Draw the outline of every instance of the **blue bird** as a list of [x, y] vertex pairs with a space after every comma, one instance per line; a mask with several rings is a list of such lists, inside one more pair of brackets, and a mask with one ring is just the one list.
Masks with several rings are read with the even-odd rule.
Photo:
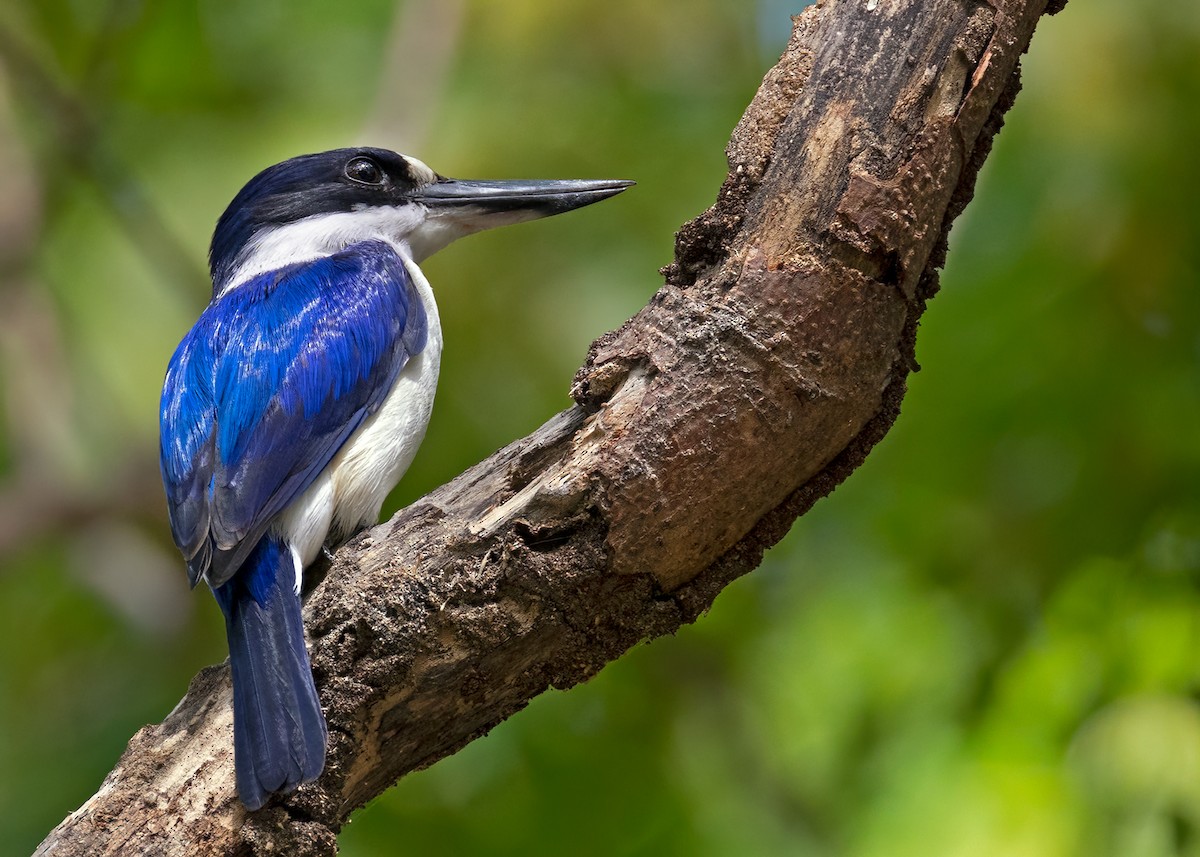
[[493, 227], [561, 213], [613, 196], [633, 183], [624, 181], [461, 181], [444, 178], [414, 158], [377, 148], [351, 148], [295, 157], [260, 172], [240, 191], [218, 221], [210, 249], [212, 300], [170, 359], [161, 400], [161, 467], [174, 539], [186, 560], [190, 584], [207, 581], [225, 617], [234, 694], [234, 751], [238, 794], [250, 811], [318, 776], [324, 767], [327, 732], [304, 640], [300, 595], [303, 574], [325, 545], [336, 545], [378, 519], [382, 503], [409, 466], [426, 431], [437, 381], [443, 339], [434, 294], [417, 264], [458, 237]]

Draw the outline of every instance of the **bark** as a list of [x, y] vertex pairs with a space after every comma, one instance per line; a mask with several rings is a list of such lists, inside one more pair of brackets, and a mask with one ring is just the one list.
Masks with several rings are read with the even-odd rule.
[[730, 172], [714, 207], [681, 229], [665, 285], [636, 317], [596, 342], [573, 384], [574, 406], [338, 551], [332, 569], [306, 602], [314, 671], [331, 730], [327, 771], [318, 781], [252, 815], [243, 811], [234, 794], [228, 666], [203, 670], [165, 722], [139, 730], [97, 794], [53, 831], [38, 851], [44, 855], [333, 853], [345, 818], [405, 774], [448, 755], [525, 706], [535, 694], [583, 682], [638, 642], [669, 633], [698, 617], [728, 582], [755, 567], [796, 518], [848, 476], [895, 421], [913, 360], [916, 323], [936, 288], [950, 224], [971, 198], [975, 178], [1019, 86], [1018, 63], [1047, 0], [830, 0], [798, 16], [789, 46], [756, 95], [728, 145]]

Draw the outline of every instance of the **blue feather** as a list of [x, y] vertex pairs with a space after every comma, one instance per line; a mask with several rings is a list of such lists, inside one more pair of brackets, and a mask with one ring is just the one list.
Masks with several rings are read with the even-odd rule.
[[217, 297], [182, 342], [168, 369], [161, 406], [161, 461], [174, 537], [188, 561], [193, 583], [202, 575], [215, 587], [231, 579], [275, 518], [314, 481], [364, 419], [378, 410], [404, 364], [425, 347], [428, 321], [413, 283], [397, 253], [386, 243], [366, 240], [334, 255], [258, 275]]
[[210, 514], [208, 502], [214, 457], [213, 443], [215, 414], [212, 405], [212, 384], [207, 369], [213, 362], [212, 329], [197, 325], [185, 337], [177, 349], [169, 365], [163, 391], [160, 464], [167, 495], [173, 537], [188, 562], [190, 583], [194, 586], [207, 563], [204, 554], [209, 541]]
[[428, 318], [410, 275], [394, 249], [381, 241], [365, 241], [334, 255], [260, 274], [217, 295], [178, 347], [168, 367], [161, 404], [161, 465], [174, 539], [187, 559], [191, 584], [206, 577], [225, 615], [234, 688], [235, 764], [239, 794], [249, 810], [261, 807], [273, 792], [287, 792], [319, 775], [325, 758], [326, 730], [305, 647], [300, 601], [295, 588], [295, 558], [283, 534], [270, 532], [278, 515], [306, 490], [363, 421], [378, 410], [405, 364], [426, 346]]
[[305, 644], [300, 601], [291, 583], [294, 579], [293, 558], [281, 540], [269, 536], [261, 540], [246, 561], [242, 572], [214, 591], [226, 620], [234, 698], [234, 737], [235, 767], [239, 796], [250, 811], [260, 808], [272, 793], [293, 791], [299, 784], [316, 778], [323, 769], [327, 734]]

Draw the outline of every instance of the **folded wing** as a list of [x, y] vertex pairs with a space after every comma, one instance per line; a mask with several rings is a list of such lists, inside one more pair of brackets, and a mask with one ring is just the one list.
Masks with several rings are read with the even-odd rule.
[[168, 369], [161, 406], [161, 462], [174, 538], [187, 560], [193, 586], [203, 575], [214, 588], [230, 579], [276, 517], [313, 482], [362, 422], [379, 408], [403, 366], [425, 346], [427, 318], [414, 285], [396, 250], [382, 242], [368, 240], [326, 257], [259, 275], [216, 298], [177, 349]]

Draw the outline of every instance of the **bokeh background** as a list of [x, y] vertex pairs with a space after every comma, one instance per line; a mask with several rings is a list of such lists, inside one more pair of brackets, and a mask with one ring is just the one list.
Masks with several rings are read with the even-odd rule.
[[[1167, 0], [1075, 0], [1040, 28], [1025, 64], [1025, 86], [953, 236], [943, 289], [923, 320], [915, 375], [899, 423], [850, 481], [806, 516], [758, 570], [730, 587], [696, 626], [632, 652], [584, 687], [545, 696], [463, 752], [407, 779], [353, 819], [341, 839], [348, 857], [401, 854], [1121, 856], [1200, 855], [1200, 217], [1200, 4]], [[677, 226], [709, 205], [723, 176], [723, 143], [788, 34], [788, 3], [741, 0], [283, 2], [0, 1], [0, 853], [24, 854], [97, 787], [135, 729], [166, 716], [197, 669], [226, 657], [221, 618], [205, 592], [190, 593], [168, 534], [156, 463], [156, 403], [168, 355], [208, 299], [204, 254], [214, 220], [235, 192], [259, 168], [295, 154], [367, 141], [408, 152], [461, 177], [630, 177], [637, 189], [584, 213], [471, 238], [428, 262], [448, 341], [440, 394], [424, 449], [390, 506], [410, 501], [566, 406], [568, 384], [591, 339], [633, 314], [655, 290]]]

